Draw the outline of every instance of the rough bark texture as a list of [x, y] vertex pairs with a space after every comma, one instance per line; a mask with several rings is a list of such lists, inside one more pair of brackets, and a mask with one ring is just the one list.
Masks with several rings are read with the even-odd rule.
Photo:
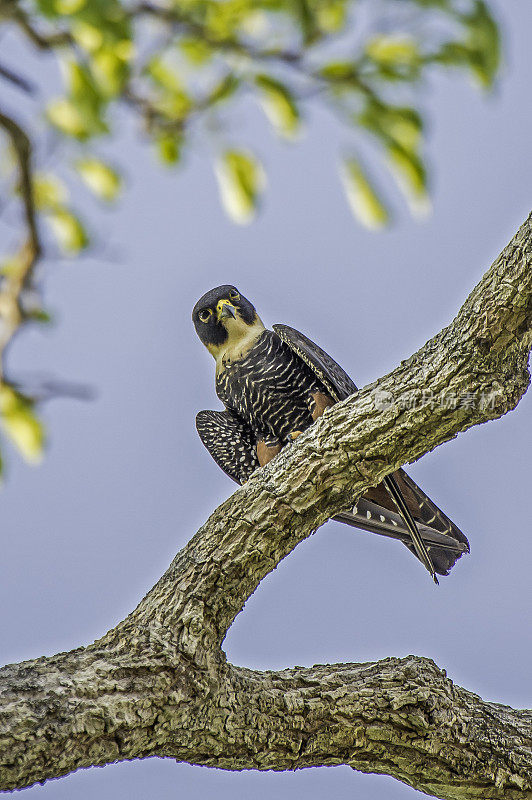
[[[230, 625], [262, 578], [322, 523], [395, 468], [417, 458], [471, 426], [500, 416], [514, 407], [529, 385], [527, 365], [532, 339], [532, 214], [465, 302], [453, 323], [387, 376], [325, 412], [315, 425], [221, 505], [178, 555], [156, 585], [127, 618], [90, 647], [5, 667], [0, 674], [0, 789], [19, 788], [87, 766], [155, 755], [228, 769], [292, 769], [320, 765], [347, 764], [360, 771], [388, 774], [426, 793], [443, 798], [532, 798], [532, 711], [519, 711], [486, 701], [454, 684], [430, 660], [412, 656], [373, 663], [328, 665], [271, 672], [252, 671], [227, 664], [221, 645]], [[407, 410], [395, 400], [407, 393], [428, 394], [433, 396], [490, 398], [482, 403], [415, 403]]]

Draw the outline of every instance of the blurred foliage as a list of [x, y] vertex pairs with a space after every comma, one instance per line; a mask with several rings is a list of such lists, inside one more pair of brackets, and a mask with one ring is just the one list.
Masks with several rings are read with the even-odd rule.
[[[340, 119], [346, 136], [340, 171], [347, 199], [356, 219], [369, 228], [382, 228], [392, 217], [389, 198], [381, 192], [389, 169], [414, 214], [429, 207], [428, 172], [424, 154], [425, 119], [419, 105], [420, 91], [434, 71], [457, 70], [485, 89], [493, 86], [500, 60], [499, 33], [487, 0], [223, 0], [0, 0], [0, 24], [16, 31], [23, 42], [58, 60], [62, 85], [51, 97], [49, 85], [40, 85], [38, 75], [19, 78], [17, 90], [31, 92], [41, 101], [43, 126], [17, 134], [5, 109], [0, 109], [0, 126], [7, 134], [6, 163], [16, 198], [22, 197], [30, 230], [33, 217], [45, 219], [43, 231], [33, 224], [33, 255], [24, 251], [4, 259], [2, 293], [11, 301], [0, 305], [0, 315], [9, 321], [8, 332], [0, 342], [0, 368], [5, 347], [18, 327], [28, 321], [47, 321], [47, 312], [37, 302], [27, 311], [23, 295], [35, 293], [31, 272], [41, 250], [37, 230], [48, 253], [55, 242], [66, 254], [75, 255], [89, 244], [87, 229], [69, 204], [68, 184], [79, 179], [102, 202], [115, 201], [123, 186], [119, 170], [100, 156], [105, 140], [117, 132], [120, 105], [139, 121], [159, 160], [172, 169], [179, 166], [192, 148], [202, 144], [212, 161], [224, 210], [239, 224], [252, 220], [266, 187], [262, 163], [238, 127], [238, 109], [250, 101], [259, 105], [276, 136], [297, 143], [312, 103], [327, 108]], [[30, 399], [16, 393], [6, 381], [0, 398], [3, 429], [27, 458], [36, 458], [44, 439]], [[26, 140], [46, 135], [52, 129], [63, 144], [57, 175], [32, 170], [31, 181], [24, 179], [24, 159], [29, 158]], [[17, 64], [6, 64], [0, 78], [17, 84]]]
[[7, 384], [0, 386], [0, 424], [3, 431], [27, 461], [37, 463], [41, 459], [44, 443], [44, 433], [42, 424], [35, 415], [34, 408], [34, 402]]

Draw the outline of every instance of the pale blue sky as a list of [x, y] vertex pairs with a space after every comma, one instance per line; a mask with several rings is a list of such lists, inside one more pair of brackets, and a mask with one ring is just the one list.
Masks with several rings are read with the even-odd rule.
[[[45, 407], [50, 443], [43, 466], [32, 468], [10, 457], [8, 480], [1, 496], [3, 526], [0, 572], [0, 661], [13, 662], [89, 643], [126, 615], [155, 582], [177, 551], [234, 486], [207, 455], [194, 430], [194, 416], [201, 408], [216, 408], [212, 359], [197, 340], [189, 315], [196, 299], [215, 284], [234, 283], [254, 302], [266, 324], [285, 322], [307, 333], [334, 356], [361, 386], [390, 370], [452, 319], [464, 298], [528, 214], [531, 199], [530, 4], [513, 1], [498, 4], [506, 31], [507, 63], [495, 95], [486, 99], [460, 79], [435, 80], [424, 101], [431, 117], [429, 151], [434, 170], [433, 215], [423, 223], [411, 221], [397, 194], [397, 224], [387, 233], [371, 234], [352, 221], [335, 170], [337, 144], [349, 141], [324, 112], [313, 113], [305, 139], [295, 147], [276, 142], [257, 111], [246, 112], [239, 123], [266, 163], [270, 183], [263, 212], [254, 224], [243, 229], [230, 223], [219, 208], [211, 166], [198, 150], [180, 173], [164, 172], [123, 120], [120, 138], [109, 152], [128, 169], [128, 192], [116, 211], [102, 214], [81, 192], [77, 201], [97, 225], [101, 248], [80, 263], [48, 265], [45, 295], [59, 323], [47, 333], [32, 331], [21, 338], [10, 356], [13, 373], [40, 369], [94, 386], [98, 397], [91, 404], [60, 400]], [[513, 414], [460, 436], [410, 467], [410, 473], [469, 536], [472, 551], [437, 588], [402, 545], [329, 523], [296, 549], [261, 585], [229, 632], [225, 645], [230, 661], [259, 669], [412, 654], [431, 656], [457, 682], [487, 699], [529, 708], [531, 644], [528, 629], [532, 551], [530, 512], [531, 397], [526, 397]], [[155, 759], [86, 771], [25, 791], [29, 800], [188, 798], [277, 798], [400, 800], [416, 797], [413, 790], [385, 777], [360, 775], [347, 768], [315, 769], [293, 774], [228, 773]]]

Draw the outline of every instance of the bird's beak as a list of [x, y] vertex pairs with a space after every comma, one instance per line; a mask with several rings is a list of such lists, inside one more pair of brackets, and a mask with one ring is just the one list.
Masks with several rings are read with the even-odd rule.
[[234, 319], [236, 318], [236, 309], [232, 304], [227, 301], [221, 301], [218, 305], [218, 318], [219, 320], [230, 317]]

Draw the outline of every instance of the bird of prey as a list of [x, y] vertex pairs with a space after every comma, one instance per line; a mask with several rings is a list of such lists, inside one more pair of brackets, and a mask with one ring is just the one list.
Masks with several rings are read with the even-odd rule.
[[[356, 385], [336, 362], [308, 338], [287, 325], [273, 325], [273, 331], [266, 329], [252, 304], [233, 285], [224, 285], [213, 289], [201, 297], [194, 307], [192, 317], [198, 337], [216, 360], [216, 393], [225, 406], [225, 411], [200, 411], [196, 418], [196, 426], [201, 439], [215, 461], [227, 475], [240, 484], [245, 483], [256, 469], [266, 464], [285, 446], [311, 425], [328, 407], [357, 391]], [[436, 574], [448, 575], [455, 562], [469, 549], [467, 538], [401, 468], [385, 478], [381, 484], [368, 490], [334, 518], [351, 526], [401, 540], [417, 556], [437, 583]]]

